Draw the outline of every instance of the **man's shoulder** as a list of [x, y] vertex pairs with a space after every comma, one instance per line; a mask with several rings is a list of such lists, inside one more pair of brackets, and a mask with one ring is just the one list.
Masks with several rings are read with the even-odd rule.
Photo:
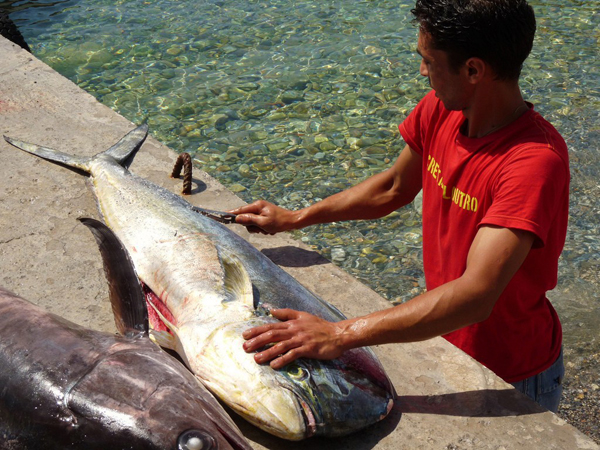
[[516, 141], [515, 146], [523, 152], [530, 152], [536, 155], [540, 158], [549, 159], [559, 159], [564, 166], [568, 167], [568, 149], [565, 140], [554, 126], [532, 107], [525, 116], [519, 125], [514, 137]]

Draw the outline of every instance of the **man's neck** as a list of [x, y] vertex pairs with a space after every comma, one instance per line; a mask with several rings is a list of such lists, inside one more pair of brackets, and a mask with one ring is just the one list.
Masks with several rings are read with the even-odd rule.
[[467, 120], [466, 120], [461, 131], [465, 135], [471, 138], [481, 138], [503, 128], [513, 122], [526, 112], [528, 108], [524, 101], [517, 83], [495, 82], [488, 86], [477, 90], [474, 95], [471, 105], [462, 111]]

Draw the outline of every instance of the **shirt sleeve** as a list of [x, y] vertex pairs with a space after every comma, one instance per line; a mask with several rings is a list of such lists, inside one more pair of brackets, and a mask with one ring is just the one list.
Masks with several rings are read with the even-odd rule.
[[399, 126], [399, 131], [408, 146], [421, 155], [423, 155], [424, 151], [427, 130], [432, 118], [432, 112], [437, 102], [434, 91], [431, 91], [421, 100], [405, 120]]
[[535, 234], [537, 238], [533, 247], [541, 247], [545, 245], [549, 230], [561, 208], [568, 204], [569, 176], [568, 167], [560, 156], [549, 147], [531, 146], [520, 151], [504, 165], [493, 183], [492, 192], [492, 203], [486, 214], [479, 225], [494, 225], [509, 228], [513, 228], [531, 232]]

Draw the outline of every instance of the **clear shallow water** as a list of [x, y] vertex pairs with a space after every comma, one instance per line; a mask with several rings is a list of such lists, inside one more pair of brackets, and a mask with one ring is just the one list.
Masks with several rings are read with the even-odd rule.
[[[411, 1], [300, 1], [282, 0], [237, 2], [229, 0], [149, 1], [70, 0], [61, 2], [0, 2], [0, 6], [15, 11], [12, 15], [35, 55], [134, 123], [149, 122], [152, 134], [175, 150], [191, 152], [198, 165], [249, 202], [261, 197], [289, 208], [301, 207], [356, 183], [390, 165], [403, 146], [396, 127], [429, 88], [418, 74], [419, 59], [415, 53], [416, 31], [410, 20]], [[571, 214], [567, 243], [560, 264], [559, 286], [550, 296], [563, 321], [566, 346], [574, 352], [600, 352], [597, 330], [600, 323], [600, 151], [600, 75], [597, 62], [600, 37], [599, 1], [532, 1], [539, 23], [534, 51], [526, 63], [521, 84], [526, 98], [563, 134], [570, 148], [572, 177]], [[382, 220], [317, 226], [296, 233], [301, 239], [390, 300], [399, 303], [422, 291], [420, 210], [418, 204], [405, 207]]]

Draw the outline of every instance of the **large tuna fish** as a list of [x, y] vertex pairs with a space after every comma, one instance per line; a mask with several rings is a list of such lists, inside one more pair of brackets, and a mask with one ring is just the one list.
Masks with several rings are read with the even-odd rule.
[[255, 363], [252, 356], [244, 352], [242, 332], [251, 327], [275, 320], [264, 311], [269, 307], [290, 308], [307, 311], [329, 320], [340, 320], [344, 316], [305, 288], [246, 241], [222, 225], [200, 214], [183, 198], [130, 173], [124, 165], [141, 145], [147, 134], [147, 126], [139, 126], [108, 150], [91, 158], [72, 156], [46, 148], [5, 138], [10, 143], [23, 150], [48, 160], [89, 173], [99, 206], [106, 223], [117, 235], [129, 252], [138, 275], [149, 291], [147, 298], [151, 307], [168, 327], [171, 333], [156, 331], [155, 336], [161, 345], [173, 348], [205, 385], [235, 411], [257, 426], [279, 437], [296, 440], [315, 435], [334, 436], [348, 434], [382, 419], [392, 408], [393, 389], [379, 362], [369, 349], [355, 349], [332, 361], [299, 360], [278, 371]]
[[251, 448], [218, 402], [181, 363], [163, 351], [148, 339], [148, 326], [144, 295], [126, 253], [110, 230], [99, 222], [87, 219], [99, 241], [110, 285], [111, 299], [118, 318], [117, 325], [125, 337], [89, 330], [49, 313], [0, 287], [0, 448], [7, 450], [78, 450], [207, 450], [228, 449], [247, 450]]

